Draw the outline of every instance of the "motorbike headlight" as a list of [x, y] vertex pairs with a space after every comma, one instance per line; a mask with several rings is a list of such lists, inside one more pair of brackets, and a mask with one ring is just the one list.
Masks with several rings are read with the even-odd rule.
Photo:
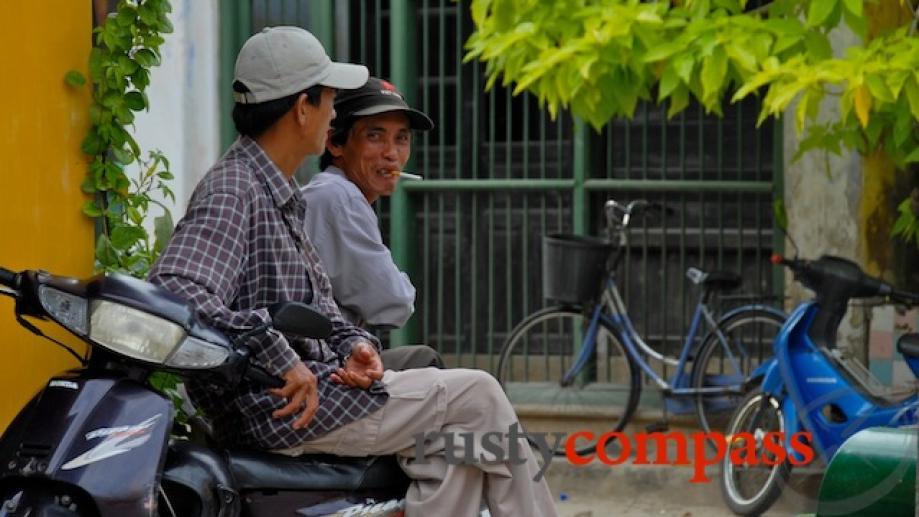
[[218, 366], [226, 361], [230, 353], [228, 348], [186, 335], [185, 330], [179, 325], [167, 320], [127, 306], [103, 300], [93, 300], [89, 337], [95, 342], [120, 354], [143, 361], [160, 364], [175, 368], [198, 369], [206, 369]]
[[45, 285], [41, 285], [38, 290], [39, 300], [44, 310], [62, 325], [81, 336], [85, 336], [87, 332], [87, 299]]
[[164, 319], [124, 305], [103, 300], [93, 300], [92, 304], [89, 337], [95, 342], [120, 354], [143, 361], [163, 364], [185, 337], [185, 331], [181, 326]]

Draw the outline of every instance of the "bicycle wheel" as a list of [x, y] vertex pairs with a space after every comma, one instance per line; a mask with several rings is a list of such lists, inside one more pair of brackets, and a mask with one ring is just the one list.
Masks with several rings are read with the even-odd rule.
[[740, 389], [747, 378], [758, 366], [773, 356], [773, 341], [785, 321], [785, 317], [761, 308], [751, 308], [727, 318], [719, 326], [724, 339], [714, 332], [710, 332], [700, 346], [699, 352], [694, 361], [691, 382], [693, 388], [714, 387], [734, 387], [738, 389], [737, 393], [699, 394], [695, 396], [697, 418], [702, 429], [707, 432], [714, 431], [723, 432], [733, 411], [744, 395]]
[[[596, 424], [593, 441], [580, 436], [574, 445], [580, 455], [595, 449], [598, 438], [605, 432], [620, 431], [626, 424], [637, 406], [640, 393], [640, 372], [629, 356], [613, 328], [601, 323], [595, 339], [596, 346], [588, 362], [577, 374], [569, 385], [563, 385], [562, 378], [576, 361], [591, 319], [578, 308], [557, 306], [544, 309], [533, 314], [516, 326], [502, 348], [496, 376], [519, 414], [547, 417], [556, 425], [560, 421], [575, 420], [581, 425], [586, 421]], [[554, 449], [557, 455], [565, 454], [565, 443], [561, 443]]]
[[[784, 433], [783, 415], [778, 402], [773, 398], [758, 391], [749, 393], [739, 406], [728, 425], [728, 450], [720, 464], [719, 475], [723, 498], [731, 510], [739, 515], [759, 515], [769, 509], [781, 493], [789, 478], [791, 465], [787, 458], [780, 461], [763, 444], [767, 433]], [[754, 457], [758, 460], [755, 465], [748, 465], [744, 462], [735, 463], [732, 459], [733, 452], [744, 458]], [[749, 447], [748, 440], [753, 440], [754, 447]], [[756, 449], [753, 457], [751, 449]], [[766, 460], [775, 465], [769, 465]]]

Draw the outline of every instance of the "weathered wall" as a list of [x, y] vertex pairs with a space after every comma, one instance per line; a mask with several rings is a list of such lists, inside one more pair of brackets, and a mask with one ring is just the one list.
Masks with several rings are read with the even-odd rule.
[[151, 110], [137, 114], [134, 135], [143, 150], [160, 149], [169, 160], [175, 179], [170, 185], [176, 196], [175, 204], [168, 202], [176, 222], [183, 213], [194, 186], [219, 156], [218, 95], [217, 79], [219, 66], [218, 41], [218, 0], [172, 0], [172, 12], [169, 16], [175, 31], [165, 36], [165, 44], [161, 47], [162, 64], [151, 71], [151, 82], [147, 92]]
[[[0, 153], [4, 160], [0, 168], [4, 184], [4, 199], [0, 206], [0, 266], [10, 269], [42, 268], [60, 274], [84, 276], [92, 272], [93, 226], [79, 211], [85, 199], [79, 187], [86, 173], [86, 160], [79, 148], [88, 125], [89, 89], [70, 89], [62, 79], [68, 70], [75, 69], [87, 73], [92, 24], [90, 3], [70, 0], [47, 0], [39, 2], [18, 2], [6, 9], [4, 29], [0, 34]], [[0, 339], [3, 357], [0, 368], [0, 429], [4, 428], [22, 405], [52, 374], [76, 364], [70, 356], [50, 343], [33, 336], [15, 322], [10, 298], [1, 298], [0, 303]]]

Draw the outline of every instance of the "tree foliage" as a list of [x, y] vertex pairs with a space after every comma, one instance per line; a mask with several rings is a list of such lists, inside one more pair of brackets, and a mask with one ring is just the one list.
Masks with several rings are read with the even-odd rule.
[[[478, 59], [485, 62], [489, 88], [501, 79], [505, 86], [514, 85], [514, 95], [529, 90], [554, 117], [560, 109], [568, 109], [598, 130], [615, 117], [632, 117], [640, 100], [667, 103], [670, 118], [685, 109], [694, 97], [709, 113], [720, 114], [725, 101], [736, 102], [754, 94], [762, 96], [759, 123], [769, 117], [782, 116], [792, 105], [794, 124], [802, 137], [796, 157], [815, 148], [839, 154], [844, 146], [866, 155], [882, 150], [900, 168], [919, 167], [919, 38], [916, 33], [919, 16], [919, 0], [776, 0], [758, 8], [748, 9], [747, 0], [682, 0], [664, 1], [608, 0], [472, 0], [471, 10], [476, 29], [466, 44], [466, 60]], [[868, 38], [868, 11], [880, 2], [902, 10], [906, 23]], [[919, 212], [911, 212], [909, 200], [902, 203], [894, 234], [919, 243]], [[830, 32], [843, 24], [861, 40], [836, 57], [829, 40]], [[838, 118], [817, 117], [827, 98], [836, 103]]]
[[[101, 222], [102, 231], [98, 233], [95, 250], [96, 268], [105, 271], [121, 271], [140, 277], [145, 276], [156, 257], [171, 235], [173, 224], [169, 210], [152, 196], [158, 191], [174, 202], [174, 196], [167, 182], [173, 178], [166, 157], [158, 151], [150, 151], [144, 157], [138, 144], [128, 130], [134, 121], [134, 112], [148, 109], [149, 103], [145, 91], [149, 83], [150, 69], [160, 64], [161, 57], [159, 48], [164, 42], [163, 34], [172, 32], [172, 25], [166, 16], [172, 9], [168, 0], [120, 0], [115, 10], [102, 25], [94, 29], [95, 45], [91, 51], [89, 65], [89, 82], [93, 89], [93, 102], [89, 110], [91, 126], [80, 147], [91, 159], [87, 176], [82, 185], [83, 191], [94, 196], [82, 208], [84, 214]], [[154, 220], [154, 236], [150, 235], [143, 225], [151, 205], [159, 205], [165, 213]], [[69, 71], [64, 80], [73, 87], [80, 87], [88, 82], [81, 72]], [[131, 166], [139, 167], [136, 177], [129, 177], [124, 170]]]
[[[479, 59], [485, 62], [489, 88], [500, 78], [505, 85], [514, 84], [514, 94], [530, 90], [553, 114], [565, 107], [598, 129], [617, 116], [631, 117], [639, 101], [667, 102], [669, 117], [681, 112], [694, 97], [709, 112], [720, 114], [724, 101], [735, 102], [755, 93], [763, 94], [760, 120], [783, 114], [795, 100], [794, 121], [799, 131], [805, 131], [801, 152], [817, 147], [837, 152], [844, 145], [866, 154], [881, 146], [898, 165], [919, 161], [919, 45], [914, 22], [873, 38], [870, 42], [849, 48], [843, 56], [834, 57], [828, 36], [830, 31], [843, 23], [864, 40], [866, 32], [865, 3], [872, 0], [779, 0], [749, 11], [744, 0], [698, 0], [643, 2], [636, 0], [472, 0], [472, 15], [476, 30], [468, 40], [466, 60]], [[826, 96], [837, 99], [840, 117], [824, 123], [817, 119], [818, 107]], [[909, 0], [884, 0], [894, 2], [915, 13]]]

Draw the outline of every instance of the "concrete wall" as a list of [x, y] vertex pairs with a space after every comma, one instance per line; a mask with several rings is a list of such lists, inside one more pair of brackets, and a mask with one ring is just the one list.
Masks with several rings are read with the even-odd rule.
[[[88, 127], [89, 88], [68, 88], [63, 79], [67, 71], [74, 69], [87, 74], [92, 30], [91, 3], [68, 0], [47, 0], [39, 2], [18, 2], [8, 7], [0, 37], [0, 152], [3, 159], [0, 170], [3, 180], [3, 201], [0, 205], [0, 266], [14, 270], [42, 268], [58, 274], [82, 277], [91, 274], [93, 265], [93, 226], [80, 210], [86, 198], [79, 188], [87, 172], [87, 162], [79, 147]], [[4, 429], [22, 406], [53, 374], [76, 365], [76, 361], [64, 351], [47, 341], [34, 336], [14, 321], [12, 299], [4, 297], [0, 299], [0, 344], [3, 358], [0, 364], [0, 429]], [[83, 351], [82, 344], [54, 325], [38, 323], [47, 332]]]
[[152, 71], [150, 85], [147, 92], [150, 103], [150, 111], [138, 113], [134, 135], [144, 152], [153, 149], [160, 149], [169, 160], [175, 178], [170, 185], [176, 196], [176, 203], [169, 208], [176, 222], [181, 217], [195, 185], [219, 156], [218, 79], [219, 61], [218, 0], [171, 0], [173, 11], [169, 16], [175, 31], [166, 36], [162, 48], [162, 64]]
[[[785, 173], [785, 201], [789, 222], [789, 233], [798, 246], [802, 257], [816, 258], [823, 254], [832, 254], [848, 258], [858, 263], [870, 274], [880, 276], [893, 283], [898, 282], [893, 273], [896, 248], [889, 235], [897, 203], [903, 198], [890, 193], [906, 193], [910, 189], [896, 183], [906, 175], [897, 173], [881, 152], [865, 157], [850, 151], [839, 156], [819, 151], [812, 151], [793, 162], [799, 139], [793, 126], [794, 110], [793, 105], [786, 115], [784, 133]], [[839, 330], [838, 345], [843, 352], [869, 366], [881, 381], [888, 384], [902, 382], [909, 377], [901, 356], [895, 350], [895, 341], [906, 329], [915, 328], [915, 312], [904, 313], [891, 306], [872, 306], [873, 300], [850, 302], [850, 309]], [[860, 43], [849, 30], [837, 29], [831, 35], [831, 41], [838, 56], [846, 48]], [[788, 308], [813, 295], [786, 275], [786, 291], [790, 297]], [[839, 117], [838, 100], [832, 97], [824, 102], [820, 116], [824, 120], [833, 120]], [[786, 241], [786, 254], [794, 254], [794, 248]]]
[[[799, 137], [794, 127], [794, 105], [785, 116], [784, 140], [785, 166], [785, 202], [789, 223], [789, 234], [797, 245], [803, 258], [817, 258], [824, 254], [838, 255], [862, 263], [863, 250], [861, 249], [859, 212], [862, 196], [862, 158], [856, 152], [846, 151], [840, 156], [817, 150], [809, 152], [796, 161], [791, 161], [798, 149]], [[840, 329], [838, 345], [842, 350], [862, 358], [866, 358], [864, 316], [861, 310], [851, 310]], [[834, 30], [830, 38], [838, 55], [844, 49], [857, 43], [856, 36], [847, 30]], [[792, 306], [802, 300], [813, 296], [786, 274], [786, 291], [791, 298]], [[832, 97], [824, 101], [820, 116], [822, 120], [834, 120], [839, 118], [838, 99]], [[786, 241], [786, 254], [794, 254], [794, 248]]]

